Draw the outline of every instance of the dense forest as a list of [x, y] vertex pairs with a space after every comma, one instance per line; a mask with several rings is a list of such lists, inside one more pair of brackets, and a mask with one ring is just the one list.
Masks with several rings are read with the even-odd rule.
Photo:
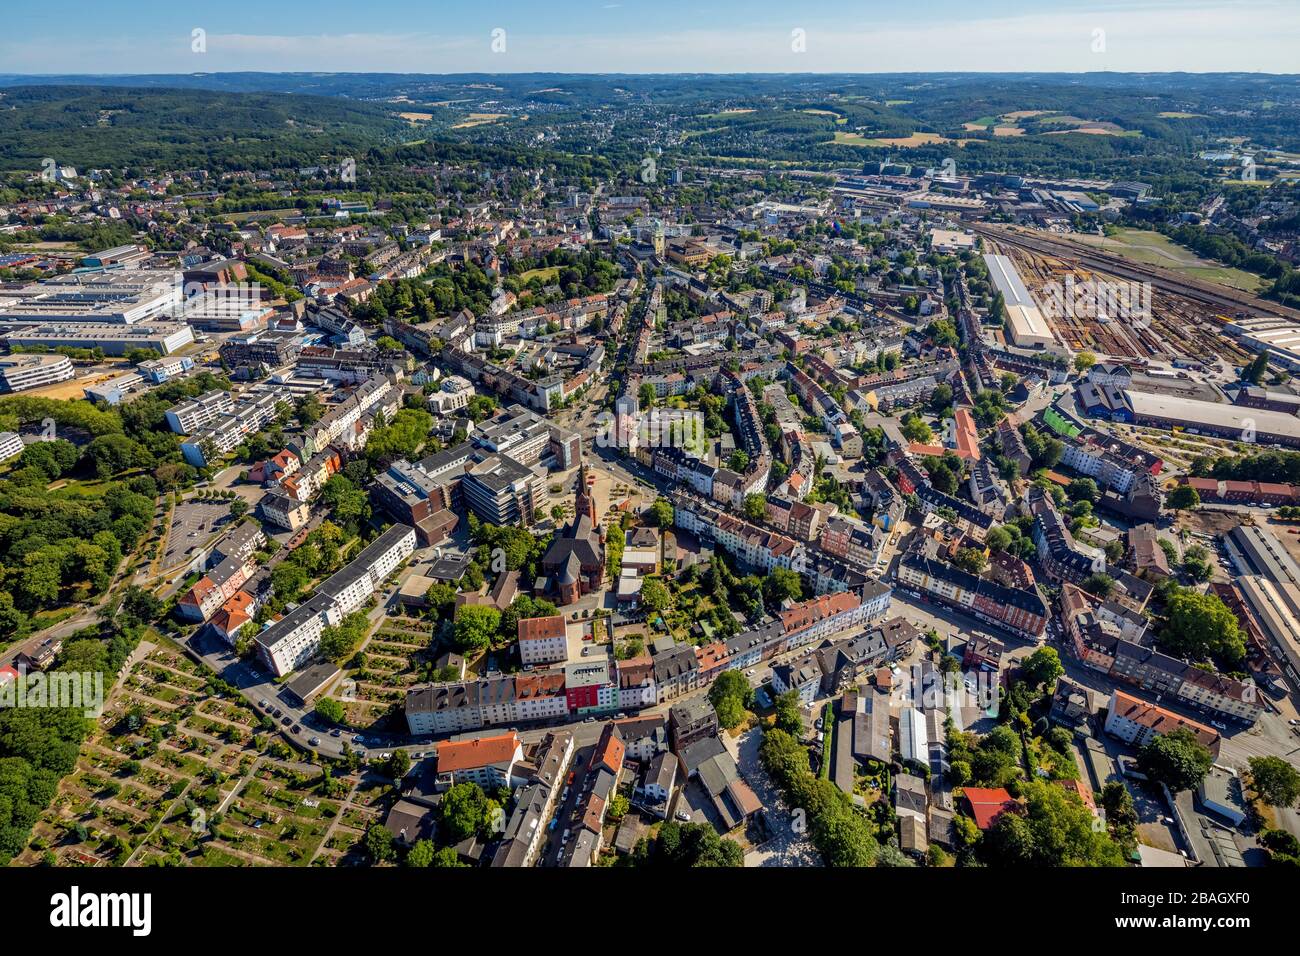
[[211, 170], [299, 167], [357, 154], [378, 143], [396, 140], [405, 124], [381, 108], [344, 99], [280, 94], [235, 94], [193, 90], [125, 89], [109, 87], [30, 86], [6, 89], [0, 95], [0, 170], [40, 171], [45, 157], [82, 169], [154, 166], [173, 169], [199, 167]]

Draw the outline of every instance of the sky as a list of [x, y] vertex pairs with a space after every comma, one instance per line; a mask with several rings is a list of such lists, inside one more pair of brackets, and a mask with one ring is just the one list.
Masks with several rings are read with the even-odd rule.
[[59, 0], [55, 2], [3, 1], [0, 73], [183, 73], [245, 71], [565, 73], [1047, 71], [1300, 72], [1300, 0], [788, 0], [297, 0], [166, 0]]

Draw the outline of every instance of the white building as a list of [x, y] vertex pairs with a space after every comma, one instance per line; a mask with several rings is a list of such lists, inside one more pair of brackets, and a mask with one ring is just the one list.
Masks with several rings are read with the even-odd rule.
[[388, 529], [357, 555], [349, 564], [322, 583], [313, 597], [261, 633], [256, 639], [260, 658], [279, 676], [284, 676], [314, 657], [319, 647], [320, 635], [324, 627], [337, 625], [343, 617], [362, 606], [366, 601], [415, 549], [416, 537], [413, 527], [397, 524]]
[[437, 768], [439, 783], [449, 786], [457, 783], [472, 782], [490, 792], [505, 786], [513, 788], [525, 782], [516, 776], [516, 767], [523, 759], [522, 743], [513, 731], [499, 736], [482, 737], [464, 741], [449, 741], [439, 745], [437, 755]]
[[0, 432], [0, 462], [6, 461], [21, 454], [25, 447], [19, 435], [13, 432]]
[[521, 662], [526, 666], [531, 666], [565, 661], [568, 655], [567, 648], [567, 636], [564, 615], [556, 615], [518, 620], [517, 633]]
[[63, 382], [74, 377], [74, 370], [70, 360], [64, 355], [16, 354], [0, 357], [0, 391], [16, 392]]

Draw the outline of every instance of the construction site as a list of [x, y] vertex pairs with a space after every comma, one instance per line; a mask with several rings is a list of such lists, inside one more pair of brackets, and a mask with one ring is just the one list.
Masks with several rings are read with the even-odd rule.
[[1162, 271], [1121, 260], [1039, 233], [981, 225], [975, 230], [983, 235], [986, 249], [1008, 257], [1028, 289], [1041, 304], [1061, 297], [1061, 290], [1131, 289], [1142, 297], [1141, 315], [1122, 308], [1042, 309], [1056, 337], [1072, 352], [1089, 351], [1099, 357], [1140, 362], [1210, 361], [1220, 357], [1231, 366], [1242, 366], [1254, 356], [1222, 331], [1224, 326], [1236, 319], [1271, 312], [1290, 312], [1234, 289], [1209, 287], [1208, 283], [1163, 275]]

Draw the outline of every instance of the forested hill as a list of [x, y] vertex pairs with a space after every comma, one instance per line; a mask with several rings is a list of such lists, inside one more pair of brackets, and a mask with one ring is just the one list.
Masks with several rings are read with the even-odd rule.
[[405, 124], [384, 108], [337, 97], [190, 90], [79, 86], [31, 86], [0, 89], [0, 171], [39, 170], [45, 157], [80, 168], [120, 167], [242, 169], [308, 165], [358, 153], [374, 145], [401, 140]]

